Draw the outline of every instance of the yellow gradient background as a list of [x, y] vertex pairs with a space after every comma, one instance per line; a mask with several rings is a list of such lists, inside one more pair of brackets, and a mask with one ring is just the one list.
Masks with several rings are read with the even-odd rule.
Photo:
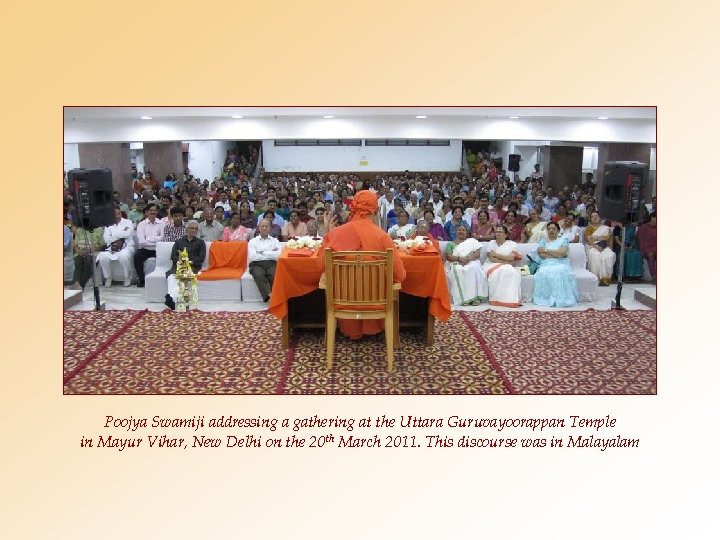
[[[717, 196], [717, 17], [709, 2], [544, 2], [540, 3], [418, 2], [94, 2], [32, 3], [8, 0], [0, 4], [3, 119], [0, 135], [3, 179], [2, 349], [2, 377], [0, 538], [386, 538], [474, 538], [494, 534], [512, 538], [709, 538], [717, 499], [717, 316], [715, 227], [709, 227]], [[63, 105], [658, 105], [658, 188], [661, 211], [661, 273], [658, 300], [658, 397], [91, 397], [62, 395], [62, 312], [60, 224]], [[309, 449], [135, 450], [79, 449], [80, 437], [116, 434], [102, 429], [105, 417], [191, 416], [195, 414], [276, 417], [411, 415], [434, 417], [615, 416], [618, 433], [642, 439], [638, 450], [467, 450], [454, 449], [359, 450]]]

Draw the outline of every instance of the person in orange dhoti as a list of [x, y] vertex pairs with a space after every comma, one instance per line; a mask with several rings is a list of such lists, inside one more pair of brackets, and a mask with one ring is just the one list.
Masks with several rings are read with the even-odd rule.
[[[398, 250], [390, 236], [376, 224], [378, 207], [376, 194], [368, 190], [357, 192], [352, 202], [350, 220], [345, 224], [335, 228], [336, 219], [333, 219], [330, 213], [326, 213], [325, 230], [328, 231], [324, 239], [318, 255], [318, 267], [324, 271], [325, 265], [324, 248], [331, 248], [337, 251], [384, 251], [389, 248], [393, 248], [393, 275], [395, 283], [401, 283], [405, 278], [406, 272]], [[352, 339], [359, 339], [364, 335], [372, 335], [382, 332], [384, 328], [384, 320], [347, 320], [339, 319], [338, 323], [340, 331]]]

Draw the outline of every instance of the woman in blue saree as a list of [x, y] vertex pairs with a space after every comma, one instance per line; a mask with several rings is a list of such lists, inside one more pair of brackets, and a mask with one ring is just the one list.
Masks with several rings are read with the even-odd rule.
[[537, 253], [541, 260], [540, 265], [534, 276], [533, 304], [551, 307], [571, 307], [579, 301], [579, 295], [575, 276], [572, 271], [569, 256], [569, 242], [567, 238], [559, 237], [559, 226], [553, 222], [548, 222], [546, 229], [548, 239], [542, 238], [539, 243]]

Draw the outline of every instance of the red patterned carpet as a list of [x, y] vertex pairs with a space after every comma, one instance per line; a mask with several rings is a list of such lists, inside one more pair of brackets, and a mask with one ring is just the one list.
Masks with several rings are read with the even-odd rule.
[[279, 322], [267, 312], [238, 313], [193, 311], [189, 313], [112, 311], [104, 312], [65, 312], [64, 359], [65, 394], [509, 394], [656, 394], [655, 312], [455, 312], [447, 323], [437, 323], [434, 346], [426, 347], [422, 333], [403, 332], [395, 357], [395, 372], [386, 371], [384, 338], [382, 334], [354, 342], [338, 335], [333, 371], [325, 370], [325, 351], [322, 331], [296, 332], [289, 351], [281, 350]]
[[139, 318], [147, 312], [129, 311], [93, 311], [89, 312], [75, 311], [65, 311], [63, 320], [64, 324], [63, 331], [64, 338], [63, 363], [63, 372], [65, 380], [72, 378], [78, 371], [82, 369], [85, 363], [91, 361], [105, 346]]
[[[274, 394], [288, 355], [280, 349], [280, 333], [278, 321], [266, 312], [240, 313], [210, 313], [195, 311], [181, 314], [168, 311], [149, 312], [118, 337], [70, 381], [66, 378], [65, 393], [74, 394]], [[110, 317], [121, 312], [107, 312]]]
[[463, 312], [462, 316], [484, 343], [486, 349], [509, 380], [512, 392], [520, 394], [657, 394], [656, 333], [656, 311], [502, 312], [489, 310], [481, 312]]
[[502, 377], [493, 367], [477, 341], [472, 338], [466, 324], [455, 312], [446, 324], [436, 324], [435, 343], [430, 347], [425, 345], [423, 333], [401, 332], [401, 345], [395, 350], [394, 373], [387, 372], [384, 333], [354, 342], [341, 335], [337, 336], [333, 369], [329, 373], [324, 366], [326, 362], [324, 336], [321, 331], [300, 333], [297, 339], [292, 362], [282, 389], [287, 394], [501, 394], [509, 392]]

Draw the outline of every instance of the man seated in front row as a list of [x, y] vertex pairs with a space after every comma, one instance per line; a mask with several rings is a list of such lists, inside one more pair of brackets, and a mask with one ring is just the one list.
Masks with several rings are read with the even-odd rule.
[[111, 261], [117, 260], [123, 270], [124, 286], [127, 287], [131, 284], [131, 273], [133, 256], [135, 251], [135, 247], [133, 238], [134, 228], [132, 222], [128, 219], [122, 217], [122, 212], [120, 208], [116, 206], [115, 211], [115, 223], [109, 227], [105, 227], [103, 236], [107, 249], [98, 253], [96, 259], [100, 266], [105, 277], [105, 287], [110, 287], [112, 283], [111, 265]]
[[161, 220], [157, 218], [158, 212], [158, 206], [153, 203], [146, 206], [146, 212], [147, 218], [140, 222], [137, 227], [138, 248], [133, 257], [134, 264], [138, 281], [137, 286], [143, 288], [145, 284], [144, 262], [148, 259], [156, 257], [156, 244], [162, 240], [165, 225]]
[[165, 303], [170, 309], [174, 310], [178, 295], [178, 287], [175, 275], [180, 252], [186, 248], [193, 272], [197, 274], [200, 270], [206, 254], [206, 246], [205, 241], [201, 240], [198, 236], [199, 223], [195, 220], [190, 220], [185, 227], [186, 235], [174, 242], [171, 253], [172, 268], [166, 272], [168, 293], [166, 294]]
[[280, 244], [277, 238], [269, 237], [270, 227], [270, 222], [264, 218], [258, 224], [258, 229], [259, 235], [251, 239], [248, 244], [248, 251], [249, 271], [252, 276], [259, 290], [261, 296], [264, 302], [268, 302], [272, 289], [277, 260], [280, 253]]

